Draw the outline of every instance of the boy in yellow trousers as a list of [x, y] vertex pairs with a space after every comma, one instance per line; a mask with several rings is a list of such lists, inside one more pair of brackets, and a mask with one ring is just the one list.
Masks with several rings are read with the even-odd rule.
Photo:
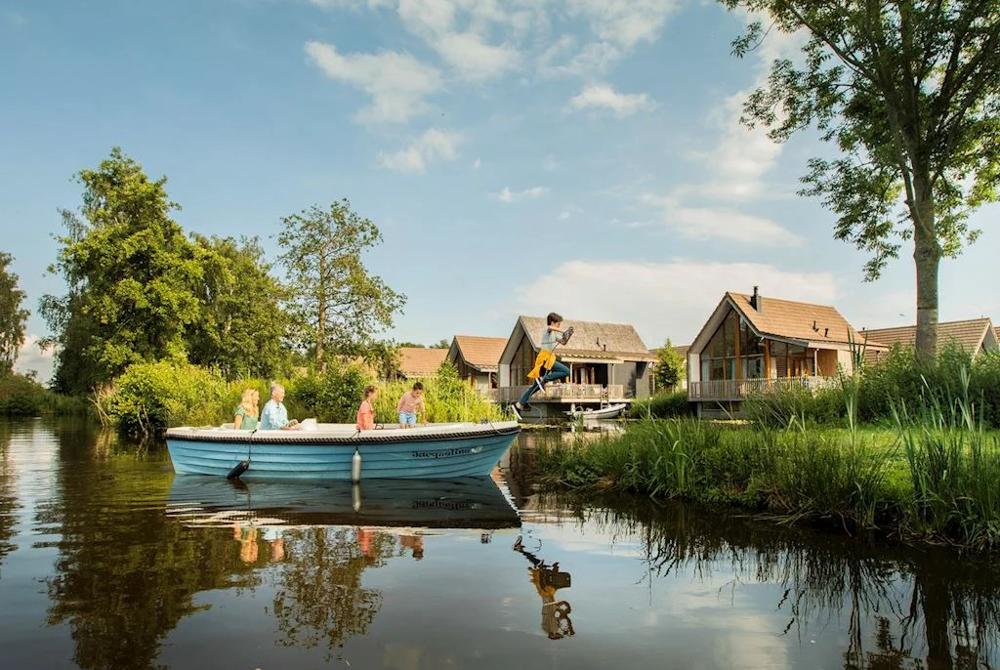
[[537, 355], [532, 369], [527, 376], [531, 383], [514, 406], [517, 411], [530, 409], [529, 400], [535, 393], [544, 389], [546, 383], [563, 379], [569, 376], [570, 369], [556, 358], [555, 349], [559, 344], [566, 345], [573, 332], [573, 327], [562, 330], [563, 319], [559, 314], [552, 312], [546, 317], [547, 327], [541, 339], [540, 349]]

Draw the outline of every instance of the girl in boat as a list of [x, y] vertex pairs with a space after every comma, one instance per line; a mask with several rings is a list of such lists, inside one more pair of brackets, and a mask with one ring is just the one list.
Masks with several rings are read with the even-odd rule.
[[375, 428], [373, 403], [378, 393], [378, 389], [372, 385], [368, 385], [364, 391], [364, 396], [357, 412], [356, 423], [356, 427], [358, 431], [371, 430]]
[[254, 389], [245, 389], [242, 394], [240, 403], [234, 413], [234, 428], [238, 430], [254, 430], [258, 427], [259, 407], [259, 392]]

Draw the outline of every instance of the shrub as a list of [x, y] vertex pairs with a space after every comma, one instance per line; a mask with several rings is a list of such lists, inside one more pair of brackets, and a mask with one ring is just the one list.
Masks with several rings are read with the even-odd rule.
[[629, 412], [631, 417], [640, 419], [645, 418], [657, 418], [661, 419], [679, 417], [690, 416], [694, 415], [694, 407], [688, 400], [688, 396], [686, 391], [681, 390], [659, 393], [647, 399], [637, 401], [633, 403]]
[[234, 391], [218, 373], [194, 365], [159, 362], [132, 365], [119, 377], [111, 390], [97, 395], [97, 402], [100, 413], [120, 428], [129, 432], [148, 433], [167, 426], [183, 424], [196, 425], [219, 425], [238, 402], [238, 391]]
[[365, 387], [371, 380], [361, 368], [354, 365], [330, 367], [321, 374], [312, 374], [289, 381], [286, 385], [286, 404], [289, 410], [289, 415], [298, 418], [314, 417], [321, 423], [354, 423], [358, 407]]
[[61, 395], [47, 389], [30, 377], [18, 374], [0, 375], [0, 415], [13, 416], [36, 416], [46, 414], [81, 414], [86, 412], [87, 405], [85, 400]]

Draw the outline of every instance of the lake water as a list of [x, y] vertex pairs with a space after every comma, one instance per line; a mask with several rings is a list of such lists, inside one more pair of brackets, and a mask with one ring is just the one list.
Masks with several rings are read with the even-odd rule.
[[613, 668], [991, 668], [1000, 663], [1000, 573], [995, 560], [963, 558], [951, 552], [892, 548], [815, 532], [786, 528], [678, 505], [659, 507], [627, 500], [590, 502], [532, 493], [532, 440], [556, 437], [525, 436], [492, 481], [352, 487], [262, 484], [240, 487], [210, 479], [174, 476], [162, 445], [133, 445], [77, 421], [0, 423], [0, 669], [29, 668], [392, 668], [562, 669]]

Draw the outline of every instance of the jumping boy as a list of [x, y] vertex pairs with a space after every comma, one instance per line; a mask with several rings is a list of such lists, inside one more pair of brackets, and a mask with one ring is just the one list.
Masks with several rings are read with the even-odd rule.
[[546, 383], [563, 379], [569, 376], [570, 372], [569, 368], [557, 359], [554, 350], [558, 345], [567, 343], [573, 332], [573, 327], [562, 330], [562, 317], [553, 311], [546, 318], [547, 327], [541, 338], [540, 350], [535, 360], [534, 366], [527, 376], [532, 382], [514, 406], [517, 411], [530, 409], [529, 400], [536, 392], [544, 390]]

